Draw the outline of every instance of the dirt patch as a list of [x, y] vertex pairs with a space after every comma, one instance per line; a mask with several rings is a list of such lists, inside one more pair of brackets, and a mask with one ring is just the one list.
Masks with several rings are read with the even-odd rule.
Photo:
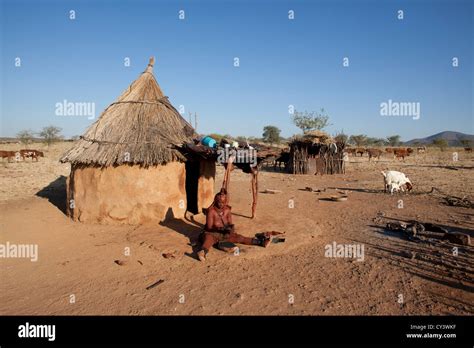
[[[350, 157], [346, 175], [322, 176], [297, 176], [268, 171], [260, 174], [259, 190], [279, 190], [279, 194], [259, 194], [256, 220], [250, 219], [252, 195], [249, 176], [237, 170], [232, 173], [230, 188], [234, 221], [239, 233], [249, 236], [259, 232], [275, 230], [287, 233], [285, 243], [271, 244], [268, 248], [241, 246], [238, 256], [213, 249], [205, 263], [195, 260], [196, 241], [204, 222], [204, 216], [136, 226], [112, 226], [76, 223], [67, 218], [59, 207], [64, 178], [70, 167], [58, 163], [59, 154], [70, 144], [57, 144], [37, 163], [8, 163], [0, 167], [2, 179], [0, 227], [0, 243], [37, 244], [39, 249], [38, 262], [16, 258], [0, 259], [2, 270], [0, 314], [233, 314], [376, 315], [389, 314], [474, 314], [472, 247], [453, 244], [448, 241], [417, 243], [400, 237], [385, 228], [388, 221], [429, 221], [473, 236], [474, 214], [471, 208], [444, 205], [440, 198], [427, 193], [434, 187], [454, 196], [473, 197], [472, 177], [473, 157], [459, 156], [459, 162], [450, 162], [451, 154], [435, 152], [408, 158], [404, 163], [384, 156], [378, 161]], [[408, 195], [383, 194], [383, 182], [380, 171], [386, 169], [402, 170], [414, 183], [414, 191]], [[325, 257], [327, 245], [364, 245], [364, 261], [349, 257]], [[337, 202], [326, 199], [342, 191], [348, 196], [347, 201]], [[216, 190], [222, 181], [222, 167], [217, 167]], [[321, 192], [307, 192], [306, 187], [316, 188]], [[163, 253], [175, 256], [164, 258]], [[446, 168], [454, 165], [457, 170]]]

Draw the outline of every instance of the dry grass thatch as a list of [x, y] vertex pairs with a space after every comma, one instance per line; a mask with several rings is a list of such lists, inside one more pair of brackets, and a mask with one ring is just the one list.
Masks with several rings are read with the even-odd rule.
[[195, 131], [190, 124], [186, 122], [163, 94], [153, 74], [154, 59], [152, 57], [147, 68], [122, 94], [117, 101], [108, 106], [97, 120], [89, 128], [76, 144], [63, 155], [60, 161], [83, 165], [106, 166], [126, 164], [139, 164], [143, 166], [147, 166], [185, 160], [182, 154], [172, 147], [191, 141]]
[[309, 130], [311, 131], [307, 131], [304, 133], [304, 137], [311, 138], [323, 138], [330, 137], [328, 134], [323, 131], [319, 130]]
[[302, 135], [295, 136], [290, 142], [290, 144], [295, 142], [300, 143], [305, 143], [309, 144], [318, 143], [328, 144], [335, 141], [333, 139], [329, 134], [319, 130], [310, 130], [312, 131], [307, 131]]

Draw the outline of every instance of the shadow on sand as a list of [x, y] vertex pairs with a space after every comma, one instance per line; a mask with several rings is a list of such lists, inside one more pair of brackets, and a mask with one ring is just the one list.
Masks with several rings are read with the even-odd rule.
[[242, 218], [252, 219], [252, 216], [250, 215], [246, 215], [238, 213], [232, 212], [232, 215], [235, 216], [244, 217]]
[[36, 193], [36, 196], [48, 199], [48, 201], [59, 209], [62, 213], [66, 215], [67, 194], [66, 193], [66, 176], [61, 175], [56, 179]]
[[327, 189], [337, 190], [344, 191], [350, 191], [366, 193], [384, 193], [384, 190], [382, 189], [369, 189], [357, 188], [339, 187], [328, 187]]
[[196, 254], [200, 247], [200, 243], [199, 238], [202, 231], [203, 231], [204, 225], [194, 220], [193, 216], [188, 217], [186, 213], [185, 220], [175, 218], [171, 208], [169, 208], [167, 212], [165, 220], [159, 223], [160, 225], [168, 228], [188, 238], [189, 242], [188, 245], [192, 246], [193, 254], [187, 253], [184, 254], [196, 260]]
[[452, 170], [461, 170], [463, 169], [470, 170], [474, 169], [474, 166], [462, 166], [442, 165], [437, 165], [435, 164], [431, 165], [409, 164], [405, 166], [408, 167], [413, 167], [420, 168], [418, 167], [429, 168], [436, 168]]

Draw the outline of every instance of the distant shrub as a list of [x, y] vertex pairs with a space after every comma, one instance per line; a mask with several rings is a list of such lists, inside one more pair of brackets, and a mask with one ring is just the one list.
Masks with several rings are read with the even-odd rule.
[[26, 147], [33, 141], [34, 135], [33, 131], [29, 130], [23, 130], [16, 134], [17, 139]]
[[434, 145], [440, 148], [441, 151], [443, 151], [448, 147], [448, 143], [446, 139], [445, 139], [439, 138], [441, 139], [437, 139], [433, 140], [433, 145]]
[[40, 133], [39, 134], [40, 137], [44, 139], [44, 141], [48, 146], [48, 148], [51, 144], [60, 140], [63, 138], [61, 134], [60, 133], [62, 129], [58, 127], [52, 126], [47, 126], [49, 127], [44, 127]]

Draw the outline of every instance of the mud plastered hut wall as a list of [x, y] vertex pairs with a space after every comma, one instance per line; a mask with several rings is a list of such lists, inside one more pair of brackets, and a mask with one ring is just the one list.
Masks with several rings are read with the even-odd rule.
[[345, 165], [343, 153], [345, 144], [341, 143], [337, 143], [325, 132], [315, 130], [306, 132], [303, 136], [296, 137], [289, 143], [290, 151], [288, 167], [288, 172], [294, 174], [345, 174]]
[[71, 172], [67, 182], [67, 213], [75, 221], [98, 223], [140, 224], [152, 221], [162, 221], [168, 218], [182, 218], [187, 210], [196, 213], [212, 204], [215, 172], [215, 162], [210, 160], [187, 158], [176, 148], [184, 143], [191, 142], [195, 133], [190, 124], [186, 122], [163, 94], [153, 74], [154, 59], [150, 59], [149, 67], [123, 93], [116, 102], [109, 105], [74, 146], [62, 156], [61, 162], [71, 162]]

